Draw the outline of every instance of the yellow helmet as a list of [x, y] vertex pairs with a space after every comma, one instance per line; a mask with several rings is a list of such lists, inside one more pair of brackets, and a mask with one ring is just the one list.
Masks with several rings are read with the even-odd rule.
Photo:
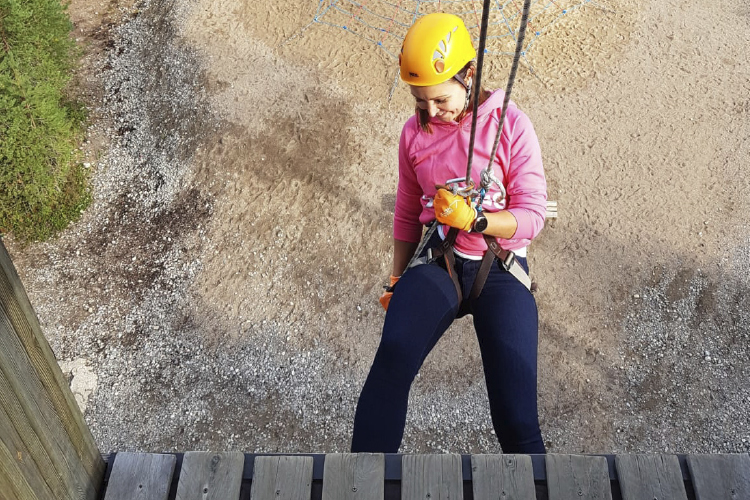
[[443, 13], [432, 13], [424, 16], [417, 20], [409, 29], [404, 39], [399, 57], [400, 75], [402, 80], [408, 84], [418, 86], [429, 86], [438, 84], [448, 80], [453, 77], [470, 61], [476, 57], [476, 52], [472, 44], [471, 37], [461, 18], [454, 15]]

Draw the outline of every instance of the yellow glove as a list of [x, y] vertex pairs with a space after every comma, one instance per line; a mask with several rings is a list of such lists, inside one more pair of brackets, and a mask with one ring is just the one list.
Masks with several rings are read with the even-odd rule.
[[379, 299], [379, 301], [386, 312], [390, 301], [393, 294], [393, 288], [398, 281], [401, 276], [395, 276], [391, 275], [389, 279], [390, 281], [390, 285]]
[[463, 197], [455, 194], [437, 185], [438, 190], [434, 198], [434, 208], [436, 217], [439, 222], [466, 231], [470, 231], [477, 216], [477, 210], [471, 206], [470, 201]]

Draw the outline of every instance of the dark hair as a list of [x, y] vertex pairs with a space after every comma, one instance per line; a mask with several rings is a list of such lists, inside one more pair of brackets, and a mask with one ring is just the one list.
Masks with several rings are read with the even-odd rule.
[[[424, 131], [428, 133], [432, 133], [432, 129], [430, 123], [430, 117], [428, 111], [415, 106], [415, 109], [419, 126]], [[470, 68], [476, 68], [476, 61], [471, 60], [455, 75], [463, 79], [464, 79]], [[483, 88], [479, 94], [480, 98], [479, 103], [483, 103], [489, 96], [489, 91]], [[474, 90], [471, 95], [467, 110], [473, 109], [474, 98], [476, 94], [476, 90]], [[450, 79], [456, 84], [461, 86], [460, 82], [455, 81], [455, 77]]]

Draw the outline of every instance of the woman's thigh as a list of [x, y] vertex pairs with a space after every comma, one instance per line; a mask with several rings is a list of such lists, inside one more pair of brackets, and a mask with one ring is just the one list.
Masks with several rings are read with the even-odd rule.
[[514, 277], [495, 265], [489, 276], [480, 296], [472, 302], [471, 307], [489, 390], [494, 391], [497, 396], [513, 398], [519, 389], [532, 392], [535, 400], [536, 392], [538, 327], [538, 314], [535, 300], [532, 294]]
[[405, 368], [410, 372], [416, 373], [427, 355], [454, 319], [458, 308], [458, 300], [452, 280], [445, 270], [436, 265], [425, 264], [409, 269], [398, 282], [387, 311], [380, 345], [376, 358], [387, 357], [379, 361], [399, 371]]

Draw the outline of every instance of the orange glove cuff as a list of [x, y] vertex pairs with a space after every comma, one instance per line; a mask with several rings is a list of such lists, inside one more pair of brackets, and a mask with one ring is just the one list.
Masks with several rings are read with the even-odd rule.
[[392, 299], [393, 292], [384, 292], [382, 296], [379, 299], [379, 301], [384, 310], [387, 311], [391, 297]]
[[[393, 293], [392, 291], [385, 291], [379, 299], [381, 306], [387, 311], [389, 303], [392, 297]], [[396, 283], [397, 283], [401, 276], [396, 276], [390, 275], [389, 280], [391, 290]]]

